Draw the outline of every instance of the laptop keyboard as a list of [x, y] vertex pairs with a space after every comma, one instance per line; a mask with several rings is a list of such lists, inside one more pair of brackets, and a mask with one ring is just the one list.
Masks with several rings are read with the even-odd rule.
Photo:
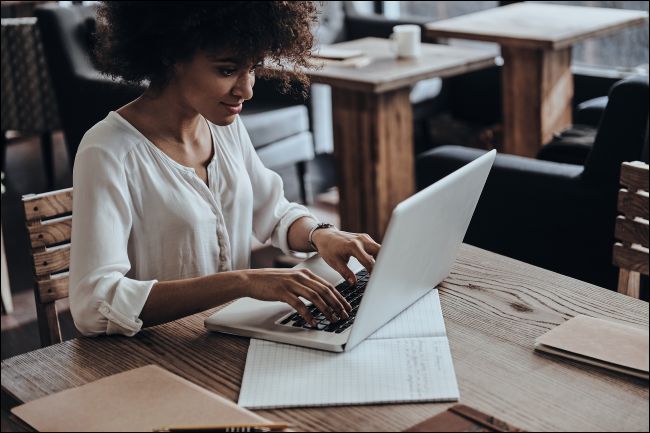
[[354, 322], [361, 300], [370, 277], [365, 269], [356, 274], [357, 280], [357, 284], [353, 286], [347, 282], [340, 283], [336, 288], [346, 299], [352, 308], [347, 319], [342, 319], [337, 322], [331, 323], [315, 305], [308, 306], [308, 309], [316, 321], [316, 325], [313, 326], [308, 323], [296, 312], [281, 321], [280, 325], [290, 326], [335, 333], [341, 333], [351, 326]]

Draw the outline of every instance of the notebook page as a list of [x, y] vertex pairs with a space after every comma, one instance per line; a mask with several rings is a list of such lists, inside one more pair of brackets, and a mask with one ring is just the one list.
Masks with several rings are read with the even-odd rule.
[[440, 302], [439, 294], [437, 289], [433, 289], [369, 337], [368, 339], [414, 338], [419, 337], [445, 336], [446, 332]]
[[460, 398], [447, 339], [443, 337], [425, 337], [423, 338], [366, 340], [350, 352], [334, 353], [265, 341], [252, 339], [249, 349], [238, 404], [244, 407], [256, 409], [271, 408], [431, 401], [452, 401]]

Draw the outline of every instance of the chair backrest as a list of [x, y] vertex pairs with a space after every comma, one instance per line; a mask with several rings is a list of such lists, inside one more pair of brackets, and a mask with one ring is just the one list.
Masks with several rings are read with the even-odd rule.
[[625, 161], [636, 161], [642, 159], [644, 146], [647, 139], [649, 112], [649, 86], [648, 77], [634, 76], [617, 82], [611, 87], [607, 105], [603, 114], [593, 146], [585, 163], [585, 169], [581, 178], [589, 183], [612, 187], [617, 184], [620, 177], [621, 163]]
[[43, 347], [61, 342], [62, 340], [55, 301], [68, 297], [68, 274], [70, 259], [70, 247], [72, 220], [72, 188], [62, 190], [40, 194], [32, 194], [23, 196], [23, 201], [26, 225], [29, 233], [35, 280], [34, 290], [41, 343]]
[[42, 40], [36, 18], [32, 17], [24, 18], [1, 18], [1, 66], [2, 70], [1, 101], [2, 106], [1, 131], [16, 130], [25, 133], [39, 133], [49, 132], [60, 129], [59, 115], [43, 51]]
[[624, 188], [620, 189], [618, 197], [618, 209], [621, 214], [617, 218], [615, 228], [615, 238], [621, 242], [615, 242], [613, 254], [613, 263], [620, 268], [618, 292], [639, 298], [640, 274], [648, 275], [648, 261], [649, 257], [648, 250], [649, 225], [648, 220], [649, 205], [648, 186], [649, 166], [643, 162], [622, 162], [620, 183]]
[[66, 7], [55, 4], [46, 4], [36, 8], [35, 13], [42, 38], [44, 51], [51, 77], [63, 128], [69, 159], [71, 166], [80, 142], [85, 132], [102, 119], [112, 110], [116, 109], [137, 98], [142, 92], [143, 88], [124, 84], [104, 76], [95, 67], [91, 59], [91, 53], [94, 47], [96, 5], [84, 6], [75, 5]]

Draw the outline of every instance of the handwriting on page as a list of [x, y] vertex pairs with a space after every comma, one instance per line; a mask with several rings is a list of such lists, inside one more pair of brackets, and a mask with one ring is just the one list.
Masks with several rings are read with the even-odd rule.
[[418, 338], [366, 340], [351, 351], [339, 354], [251, 339], [239, 400], [241, 407], [256, 408], [299, 407], [350, 404], [408, 402], [413, 401], [449, 401], [458, 399], [458, 390], [451, 355], [446, 337], [425, 337]]

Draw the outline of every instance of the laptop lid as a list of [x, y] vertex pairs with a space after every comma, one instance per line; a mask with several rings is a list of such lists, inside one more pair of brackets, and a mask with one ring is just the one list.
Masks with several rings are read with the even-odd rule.
[[468, 227], [496, 155], [496, 151], [492, 150], [397, 205], [393, 211], [370, 281], [363, 298], [345, 350], [351, 349], [446, 278], [450, 271]]

